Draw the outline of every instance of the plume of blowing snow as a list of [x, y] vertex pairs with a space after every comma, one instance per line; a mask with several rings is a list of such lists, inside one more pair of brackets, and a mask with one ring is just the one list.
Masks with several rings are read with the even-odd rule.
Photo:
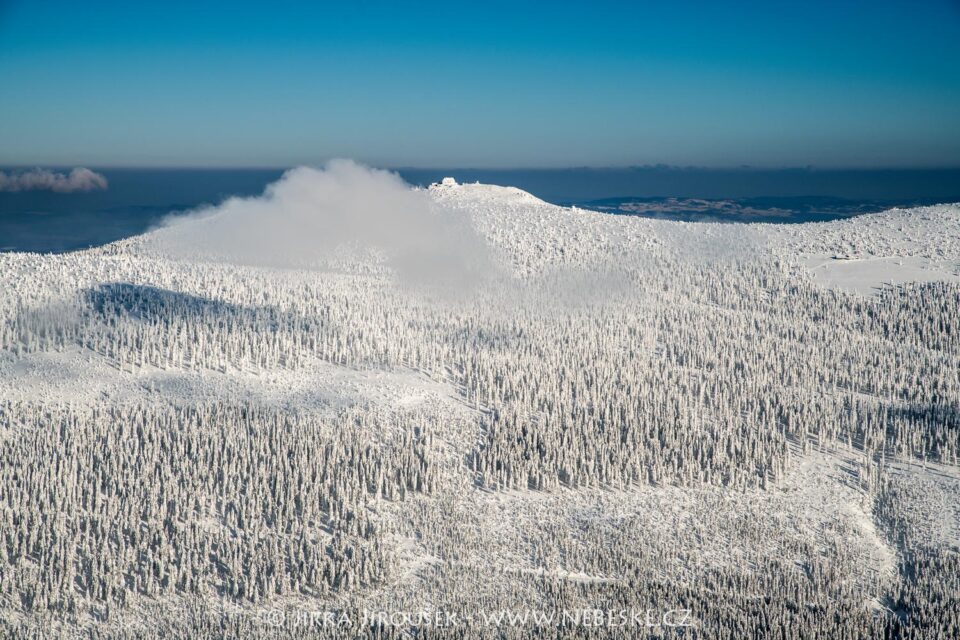
[[180, 255], [208, 255], [242, 264], [297, 267], [316, 264], [339, 254], [343, 249], [369, 251], [383, 257], [401, 279], [414, 283], [464, 284], [481, 276], [489, 266], [487, 249], [468, 218], [436, 203], [425, 191], [414, 189], [392, 172], [370, 168], [348, 160], [333, 160], [321, 168], [301, 167], [287, 171], [278, 181], [269, 185], [261, 196], [229, 199], [220, 204], [168, 219], [166, 232], [158, 236], [165, 250]]
[[106, 189], [109, 184], [104, 176], [86, 168], [77, 167], [66, 174], [39, 168], [19, 173], [6, 173], [0, 170], [0, 192], [15, 192], [37, 190], [46, 190], [61, 193], [79, 192]]

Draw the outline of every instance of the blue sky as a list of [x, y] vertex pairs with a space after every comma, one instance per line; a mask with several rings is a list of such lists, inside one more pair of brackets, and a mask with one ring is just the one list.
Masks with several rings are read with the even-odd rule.
[[960, 166], [960, 0], [943, 0], [656, 2], [337, 2], [63, 2], [0, 0], [0, 165], [175, 166], [288, 166], [345, 156], [382, 166], [539, 167], [656, 164], [711, 166], [921, 167]]

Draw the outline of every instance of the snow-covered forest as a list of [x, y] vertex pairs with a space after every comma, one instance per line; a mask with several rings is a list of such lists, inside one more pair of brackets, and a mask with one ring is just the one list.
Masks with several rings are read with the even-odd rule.
[[[891, 211], [836, 222], [783, 226], [670, 222], [557, 207], [511, 187], [445, 184], [396, 196], [389, 178], [342, 166], [330, 175], [293, 174], [260, 199], [235, 201], [112, 245], [64, 255], [0, 253], [0, 632], [17, 638], [448, 637], [957, 638], [960, 629], [960, 204]], [[364, 611], [443, 611], [464, 620], [483, 611], [686, 610], [690, 626], [481, 624], [358, 624]], [[356, 211], [334, 190], [312, 191], [317, 180], [340, 180], [367, 195]], [[315, 208], [349, 208], [352, 218], [312, 222]], [[319, 626], [302, 614], [323, 610], [354, 622]], [[392, 197], [405, 218], [390, 218]]]

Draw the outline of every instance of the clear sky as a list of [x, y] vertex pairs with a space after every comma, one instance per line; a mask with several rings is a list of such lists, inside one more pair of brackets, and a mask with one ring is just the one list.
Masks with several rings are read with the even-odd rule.
[[568, 2], [422, 2], [356, 0], [341, 2], [189, 2], [0, 0], [0, 165], [179, 166], [287, 166], [345, 156], [382, 166], [538, 167], [667, 164], [709, 166], [923, 167], [960, 166], [960, 0], [780, 0]]

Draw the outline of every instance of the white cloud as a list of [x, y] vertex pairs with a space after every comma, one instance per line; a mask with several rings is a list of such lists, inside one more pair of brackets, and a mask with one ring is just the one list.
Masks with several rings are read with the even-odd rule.
[[37, 190], [47, 190], [62, 193], [106, 189], [108, 185], [106, 178], [100, 174], [85, 168], [75, 168], [68, 174], [56, 173], [46, 169], [37, 168], [32, 170], [18, 173], [6, 173], [0, 170], [0, 192], [13, 192]]
[[390, 266], [406, 282], [463, 284], [482, 276], [490, 267], [486, 246], [465, 216], [441, 207], [426, 192], [412, 188], [396, 174], [363, 166], [348, 160], [334, 160], [322, 168], [301, 167], [286, 172], [281, 179], [267, 187], [263, 195], [249, 198], [231, 198], [218, 205], [168, 219], [169, 232], [160, 235], [164, 250], [182, 255], [212, 255], [237, 262], [276, 266], [301, 266], [316, 263], [346, 247], [371, 249], [385, 256]]

